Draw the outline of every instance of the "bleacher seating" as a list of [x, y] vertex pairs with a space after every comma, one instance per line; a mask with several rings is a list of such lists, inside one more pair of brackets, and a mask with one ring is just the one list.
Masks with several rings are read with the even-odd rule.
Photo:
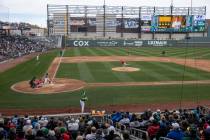
[[37, 139], [70, 140], [80, 139], [87, 140], [144, 140], [190, 140], [209, 140], [210, 136], [210, 118], [209, 109], [200, 106], [194, 109], [184, 109], [169, 111], [168, 110], [162, 111], [159, 110], [155, 111], [148, 110], [142, 113], [118, 112], [114, 112], [110, 114], [98, 115], [93, 116], [89, 113], [83, 114], [68, 114], [56, 116], [49, 115], [45, 116], [27, 116], [27, 115], [23, 117], [15, 115], [12, 117], [0, 117], [0, 139]]

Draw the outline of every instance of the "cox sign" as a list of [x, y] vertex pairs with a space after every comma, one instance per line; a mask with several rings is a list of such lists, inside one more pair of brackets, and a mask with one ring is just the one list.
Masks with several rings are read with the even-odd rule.
[[73, 42], [73, 44], [75, 47], [79, 47], [77, 46], [82, 47], [89, 46], [89, 41], [79, 41], [77, 40]]

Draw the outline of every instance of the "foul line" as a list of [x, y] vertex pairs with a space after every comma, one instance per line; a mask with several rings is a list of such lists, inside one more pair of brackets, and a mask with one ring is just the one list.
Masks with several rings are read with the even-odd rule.
[[[53, 82], [59, 67], [62, 59], [65, 52], [65, 50], [64, 48], [62, 55], [63, 56], [60, 56], [59, 62], [54, 73], [52, 78], [52, 82]], [[54, 60], [55, 60], [55, 59], [54, 58]], [[51, 65], [52, 65], [52, 64], [51, 63]]]
[[185, 81], [182, 83], [182, 81], [165, 81], [149, 82], [122, 82], [106, 83], [88, 83], [87, 86], [90, 87], [105, 87], [120, 86], [157, 86], [172, 85], [181, 85], [181, 84], [187, 85], [196, 84], [194, 83], [199, 84], [210, 84], [210, 80], [201, 80], [199, 81]]

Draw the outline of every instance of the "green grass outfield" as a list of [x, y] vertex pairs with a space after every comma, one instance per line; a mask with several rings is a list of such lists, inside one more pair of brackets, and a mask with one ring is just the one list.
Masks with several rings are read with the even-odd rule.
[[161, 62], [127, 62], [131, 67], [140, 68], [140, 71], [133, 72], [129, 73], [123, 72], [118, 72], [112, 71], [112, 68], [117, 67], [121, 67], [122, 65], [118, 62], [84, 62], [82, 63], [68, 63], [70, 64], [62, 63], [60, 66], [56, 77], [63, 78], [68, 78], [79, 79], [89, 83], [108, 82], [106, 83], [115, 82], [141, 82], [162, 81], [167, 81], [198, 80], [206, 80], [210, 79], [210, 73], [196, 69], [188, 67], [186, 67], [185, 71], [184, 80], [183, 78], [184, 66], [173, 63]]
[[[35, 59], [35, 58], [17, 66], [14, 68], [0, 74], [0, 108], [51, 108], [74, 107], [79, 107], [80, 91], [68, 93], [49, 95], [30, 95], [18, 93], [10, 90], [10, 86], [17, 82], [31, 79], [34, 75], [39, 76], [43, 75], [46, 71], [54, 58], [59, 54], [59, 51], [55, 51], [40, 56], [40, 64]], [[102, 87], [86, 89], [89, 100], [87, 104], [91, 106], [114, 104], [162, 103], [180, 101], [181, 97], [183, 101], [210, 100], [209, 90], [210, 92], [210, 85], [201, 85], [193, 84], [191, 85], [184, 85], [183, 90], [181, 85], [153, 86], [148, 86], [140, 87], [136, 86], [128, 87]], [[168, 63], [138, 62], [128, 62], [134, 65], [138, 65], [143, 69], [137, 75], [133, 74], [126, 75], [124, 74], [117, 74], [113, 77], [107, 77], [106, 74], [100, 74], [100, 71], [97, 71], [97, 67], [103, 67], [103, 69], [107, 70], [113, 65], [118, 65], [118, 62], [105, 62], [104, 64], [100, 63], [85, 63], [78, 66], [78, 64], [62, 64], [57, 77], [69, 77], [78, 78], [89, 82], [102, 81], [100, 82], [123, 81], [131, 80], [138, 81], [145, 80], [143, 81], [174, 80], [180, 80], [183, 70], [183, 66]], [[187, 52], [186, 58], [195, 58], [210, 59], [210, 48], [134, 48], [129, 48], [130, 53], [131, 55], [152, 56], [161, 56], [161, 51], [166, 50], [166, 56], [173, 57], [185, 57], [185, 52]], [[103, 56], [108, 55], [127, 55], [127, 49], [123, 48], [75, 48], [66, 51], [64, 56], [76, 56], [85, 55], [89, 56], [94, 55], [96, 56], [101, 55]], [[191, 68], [187, 68], [186, 71], [185, 80], [195, 80], [210, 79], [210, 73]], [[153, 66], [156, 71], [152, 73], [146, 73], [149, 68]], [[88, 73], [92, 73], [92, 79], [91, 76], [84, 76]], [[84, 67], [89, 68], [89, 72], [83, 69]], [[87, 72], [84, 75], [83, 71]]]
[[64, 56], [68, 57], [75, 56], [108, 56], [112, 55], [125, 56], [129, 54], [127, 53], [129, 50], [130, 55], [143, 56], [162, 56], [161, 53], [163, 50], [167, 53], [166, 54], [165, 56], [170, 57], [188, 58], [203, 59], [210, 59], [210, 47], [203, 48], [201, 47], [185, 48], [187, 47], [153, 47], [129, 48], [118, 48], [120, 47], [112, 48], [89, 48], [86, 47], [82, 48], [75, 48], [71, 50], [66, 51], [64, 55]]

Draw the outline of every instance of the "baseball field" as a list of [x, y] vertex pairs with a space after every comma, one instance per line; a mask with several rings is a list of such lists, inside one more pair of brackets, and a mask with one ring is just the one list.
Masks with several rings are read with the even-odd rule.
[[[140, 48], [73, 48], [65, 50], [62, 58], [59, 55], [60, 50], [56, 50], [40, 55], [39, 61], [36, 60], [35, 56], [25, 62], [23, 62], [10, 69], [0, 73], [0, 112], [12, 114], [14, 111], [20, 113], [28, 113], [62, 112], [79, 112], [79, 101], [82, 90], [85, 90], [88, 97], [86, 104], [86, 110], [95, 109], [111, 111], [115, 110], [130, 111], [142, 111], [148, 108], [156, 109], [159, 108], [163, 109], [168, 108], [170, 109], [182, 107], [192, 107], [198, 105], [210, 106], [210, 49], [197, 47], [191, 48], [186, 48], [170, 47], [166, 48], [154, 47], [142, 47]], [[53, 77], [56, 84], [50, 86], [43, 90], [39, 89], [31, 90], [24, 92], [28, 85], [23, 85], [23, 81], [27, 84], [30, 79], [34, 76], [38, 77], [42, 77], [47, 71], [52, 79]], [[127, 67], [136, 68], [138, 71], [127, 71]], [[81, 83], [74, 82], [68, 83], [70, 79], [75, 79]], [[116, 71], [112, 69], [120, 67], [124, 71]], [[121, 64], [121, 61], [127, 62], [125, 66]], [[57, 88], [62, 89], [58, 94]], [[14, 87], [20, 85], [16, 90]], [[162, 50], [166, 52], [164, 56]], [[79, 85], [79, 87], [72, 88]]]

